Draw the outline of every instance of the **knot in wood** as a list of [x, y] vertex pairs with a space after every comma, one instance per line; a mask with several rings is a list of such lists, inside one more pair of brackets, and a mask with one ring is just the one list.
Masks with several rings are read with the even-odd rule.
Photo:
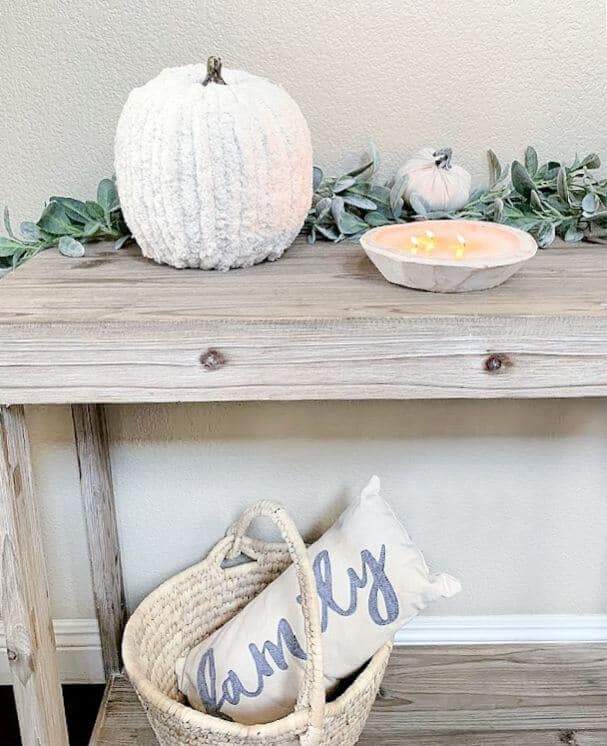
[[509, 364], [509, 360], [506, 355], [497, 354], [493, 354], [487, 357], [484, 363], [485, 370], [488, 372], [493, 373], [498, 371], [504, 367]]
[[12, 662], [16, 661], [18, 657], [18, 653], [14, 650], [9, 648], [7, 650], [7, 656], [9, 661]]
[[575, 733], [573, 730], [566, 730], [559, 733], [559, 740], [562, 744], [566, 744], [566, 746], [577, 746], [577, 741]]
[[206, 352], [202, 353], [199, 359], [201, 364], [206, 370], [213, 371], [218, 369], [223, 366], [226, 362], [225, 356], [218, 350], [214, 348], [209, 348]]

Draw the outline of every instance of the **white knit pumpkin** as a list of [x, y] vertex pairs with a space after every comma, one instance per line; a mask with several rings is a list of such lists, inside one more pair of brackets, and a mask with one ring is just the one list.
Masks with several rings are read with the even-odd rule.
[[309, 130], [299, 107], [283, 89], [262, 78], [238, 70], [222, 69], [220, 59], [210, 58], [207, 68], [202, 64], [166, 69], [145, 85], [132, 91], [122, 112], [116, 134], [115, 165], [119, 195], [125, 219], [144, 255], [158, 262], [180, 267], [227, 270], [279, 258], [299, 233], [312, 199], [312, 150]]

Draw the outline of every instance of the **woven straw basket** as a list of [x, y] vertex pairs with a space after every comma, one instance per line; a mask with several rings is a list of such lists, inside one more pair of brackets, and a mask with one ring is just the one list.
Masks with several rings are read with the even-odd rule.
[[[374, 656], [346, 690], [334, 701], [326, 702], [324, 692], [319, 606], [314, 577], [303, 540], [283, 507], [263, 500], [246, 511], [202, 562], [186, 570], [163, 584], [144, 600], [129, 620], [124, 634], [123, 651], [125, 667], [161, 746], [186, 746], [235, 744], [273, 746], [350, 746], [356, 743], [364, 727], [389, 660], [392, 644], [388, 643]], [[176, 660], [230, 619], [285, 569], [293, 561], [301, 593], [307, 656], [304, 676], [294, 712], [279, 720], [264, 725], [245, 725], [220, 719], [188, 707], [178, 690], [174, 668]], [[258, 516], [269, 516], [279, 528], [285, 543], [267, 543], [244, 536], [251, 521]], [[243, 553], [254, 561], [226, 567], [225, 560], [236, 559]]]

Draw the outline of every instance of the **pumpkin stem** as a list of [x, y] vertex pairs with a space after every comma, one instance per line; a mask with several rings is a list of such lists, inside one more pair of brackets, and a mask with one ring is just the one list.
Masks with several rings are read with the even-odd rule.
[[432, 154], [435, 159], [435, 163], [437, 167], [447, 170], [451, 169], [452, 149], [450, 148], [444, 148], [437, 150]]
[[210, 83], [214, 83], [224, 85], [226, 84], [221, 75], [222, 63], [220, 57], [210, 56], [207, 62], [207, 76], [203, 82], [203, 86], [206, 86]]

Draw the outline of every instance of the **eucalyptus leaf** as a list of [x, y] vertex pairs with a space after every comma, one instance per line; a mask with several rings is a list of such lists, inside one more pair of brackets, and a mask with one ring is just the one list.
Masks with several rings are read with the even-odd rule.
[[540, 196], [537, 190], [533, 189], [530, 196], [530, 204], [531, 208], [540, 212], [541, 212], [543, 208], [543, 204]]
[[313, 169], [313, 189], [315, 193], [320, 186], [323, 180], [323, 172], [321, 168], [314, 166]]
[[567, 178], [567, 172], [565, 168], [561, 166], [558, 171], [556, 183], [558, 197], [565, 203], [570, 203], [570, 196]]
[[538, 156], [536, 150], [532, 146], [528, 146], [525, 153], [525, 166], [528, 172], [532, 177], [535, 176], [538, 170]]
[[348, 172], [346, 176], [353, 178], [357, 180], [360, 177], [368, 174], [365, 172], [373, 172], [374, 163], [372, 159], [361, 166], [354, 169]]
[[557, 161], [548, 161], [545, 165], [540, 168], [538, 174], [545, 178], [556, 178], [557, 173], [561, 166], [561, 163]]
[[373, 165], [367, 177], [370, 178], [376, 175], [380, 167], [381, 162], [381, 158], [379, 152], [375, 143], [371, 141], [368, 147], [370, 160]]
[[397, 178], [390, 191], [390, 206], [394, 218], [397, 219], [401, 216], [404, 205], [403, 194], [407, 180], [406, 176]]
[[595, 212], [597, 208], [597, 201], [595, 195], [592, 193], [587, 193], [582, 200], [581, 205], [584, 212], [591, 214]]
[[[370, 196], [370, 192], [373, 190], [374, 186], [371, 182], [365, 181], [361, 181], [356, 183], [351, 187], [347, 191], [348, 194], [355, 194], [363, 196]], [[389, 190], [387, 190], [388, 194], [389, 197]]]
[[114, 243], [114, 248], [115, 250], [119, 250], [123, 248], [123, 247], [128, 241], [132, 240], [132, 236], [129, 234], [123, 236]]
[[502, 168], [499, 160], [497, 156], [493, 150], [489, 149], [487, 154], [489, 163], [489, 177], [490, 185], [493, 186], [500, 179], [502, 172]]
[[582, 160], [581, 166], [591, 170], [599, 169], [601, 165], [601, 160], [598, 154], [594, 153], [591, 153]]
[[343, 196], [344, 203], [363, 210], [377, 210], [377, 204], [369, 198], [359, 195], [346, 192]]
[[8, 206], [5, 206], [3, 214], [3, 219], [5, 230], [9, 237], [15, 239], [15, 236], [12, 229], [10, 219], [10, 214]]
[[21, 222], [20, 228], [20, 232], [25, 241], [38, 241], [42, 239], [42, 234], [39, 226], [34, 223], [29, 221]]
[[77, 222], [86, 223], [89, 218], [89, 215], [85, 203], [75, 199], [67, 197], [58, 197], [52, 196], [50, 200], [57, 203], [63, 207], [68, 216]]
[[381, 185], [372, 185], [370, 190], [367, 196], [378, 204], [388, 208], [390, 207], [390, 190], [388, 187]]
[[58, 249], [61, 254], [67, 257], [77, 258], [85, 255], [85, 248], [83, 244], [72, 237], [68, 236], [62, 236], [59, 240], [58, 245]]
[[477, 201], [483, 199], [487, 193], [486, 189], [482, 187], [476, 187], [471, 191], [469, 199], [469, 203]]
[[504, 202], [504, 218], [509, 222], [514, 220], [518, 218], [524, 217], [524, 213], [519, 209], [513, 205], [511, 201]]
[[418, 193], [414, 193], [409, 196], [409, 203], [414, 212], [418, 215], [426, 216], [429, 211], [429, 206], [425, 200]]
[[382, 185], [378, 185], [367, 182], [360, 182], [347, 190], [349, 194], [359, 194], [367, 197], [377, 203], [390, 207], [390, 189]]
[[97, 202], [91, 201], [87, 201], [85, 204], [87, 212], [90, 218], [96, 221], [104, 221], [106, 216], [104, 210]]
[[101, 223], [93, 221], [88, 221], [85, 225], [82, 232], [82, 238], [90, 238], [96, 236], [99, 232], [103, 230]]
[[567, 229], [564, 236], [564, 240], [568, 242], [574, 242], [581, 241], [584, 236], [584, 231], [574, 226], [572, 226]]
[[110, 179], [103, 179], [99, 184], [97, 190], [97, 202], [107, 214], [111, 212], [119, 203], [117, 190], [114, 181]]
[[495, 222], [502, 222], [504, 213], [504, 204], [503, 199], [499, 198], [495, 199], [493, 204], [494, 208], [493, 218]]
[[321, 199], [317, 202], [315, 210], [317, 215], [319, 219], [323, 217], [331, 208], [332, 201], [330, 197], [326, 197]]
[[7, 257], [12, 256], [15, 251], [22, 248], [22, 244], [17, 240], [9, 238], [5, 238], [0, 236], [0, 257]]
[[529, 199], [534, 188], [534, 183], [523, 164], [518, 161], [513, 161], [511, 169], [511, 178], [514, 189], [522, 196], [529, 200]]
[[344, 233], [341, 223], [342, 219], [345, 214], [345, 204], [343, 198], [339, 196], [334, 196], [331, 202], [331, 212], [334, 220], [340, 232]]
[[374, 211], [366, 214], [364, 217], [365, 222], [371, 227], [375, 227], [385, 225], [391, 222], [389, 218], [382, 212], [378, 211]]
[[343, 176], [336, 180], [331, 190], [336, 194], [337, 194], [346, 190], [352, 186], [356, 183], [356, 179], [348, 176]]
[[545, 223], [537, 218], [534, 214], [533, 216], [512, 219], [508, 224], [520, 229], [537, 235], [543, 225], [549, 226], [549, 223]]
[[326, 226], [318, 225], [318, 223], [315, 227], [318, 232], [322, 235], [329, 240], [338, 241], [340, 238], [341, 234], [330, 227]]
[[546, 194], [545, 192], [541, 194], [543, 202], [554, 209], [553, 211], [564, 214], [576, 209], [574, 203], [574, 199], [570, 196], [570, 201], [568, 202], [562, 200], [558, 194]]
[[40, 229], [47, 233], [58, 236], [68, 234], [72, 231], [72, 227], [68, 217], [65, 212], [62, 206], [55, 202], [50, 202], [43, 212], [37, 224]]
[[16, 250], [15, 250], [11, 258], [12, 269], [15, 269], [21, 262], [28, 253], [27, 247], [23, 246]]
[[554, 242], [556, 234], [555, 228], [554, 224], [550, 223], [542, 223], [540, 227], [536, 232], [536, 237], [538, 244], [541, 248], [545, 248], [549, 246]]
[[397, 220], [401, 217], [404, 206], [404, 201], [402, 197], [400, 197], [393, 201], [391, 208], [393, 217]]
[[339, 226], [343, 235], [352, 235], [368, 229], [368, 226], [366, 222], [351, 213], [344, 212], [341, 218]]
[[402, 175], [395, 180], [391, 188], [390, 193], [390, 197], [392, 201], [398, 198], [403, 196], [406, 186], [408, 179], [408, 175]]

